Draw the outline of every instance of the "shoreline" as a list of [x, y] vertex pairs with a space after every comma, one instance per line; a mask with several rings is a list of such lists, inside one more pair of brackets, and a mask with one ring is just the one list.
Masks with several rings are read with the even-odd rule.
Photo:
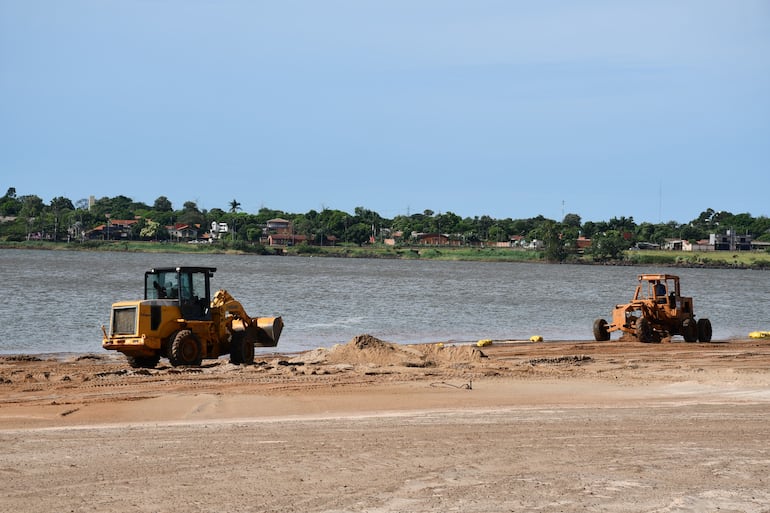
[[[476, 340], [458, 341], [410, 342], [405, 343], [397, 342], [389, 342], [395, 346], [403, 347], [440, 345], [446, 347], [476, 347], [483, 351], [487, 349], [520, 346], [525, 347], [537, 344], [549, 345], [570, 344], [578, 346], [582, 344], [637, 344], [638, 342], [623, 340], [619, 337], [608, 341], [599, 342], [591, 339], [580, 340], [570, 339], [552, 339], [535, 342], [528, 340], [492, 340], [488, 345], [478, 346]], [[93, 360], [98, 361], [111, 360], [125, 362], [125, 356], [119, 352], [103, 350], [86, 351], [76, 351], [16, 352], [0, 352], [0, 360], [15, 361], [39, 361], [52, 360], [56, 361], [77, 360]], [[342, 344], [335, 343], [328, 346], [319, 346], [314, 349], [309, 349], [293, 351], [273, 351], [255, 354], [255, 361], [261, 359], [285, 357], [290, 358], [319, 349], [326, 350]], [[718, 345], [743, 342], [752, 342], [758, 340], [747, 337], [736, 336], [698, 344], [711, 345]], [[666, 342], [645, 343], [644, 346], [691, 344], [680, 339]], [[228, 354], [215, 359], [204, 359], [203, 363], [229, 359]]]
[[160, 243], [133, 241], [129, 242], [87, 242], [86, 248], [78, 243], [32, 241], [28, 242], [0, 242], [0, 249], [60, 251], [123, 252], [146, 253], [242, 255], [298, 257], [352, 258], [487, 262], [532, 263], [555, 265], [567, 264], [609, 266], [655, 266], [671, 268], [737, 269], [748, 270], [770, 270], [770, 252], [679, 252], [655, 250], [627, 250], [625, 260], [593, 261], [581, 255], [576, 255], [563, 262], [550, 262], [544, 259], [541, 251], [489, 247], [485, 248], [440, 246], [393, 247], [385, 246], [310, 246], [308, 251], [301, 250], [297, 247], [250, 251], [239, 249], [213, 247], [209, 245], [178, 243]]

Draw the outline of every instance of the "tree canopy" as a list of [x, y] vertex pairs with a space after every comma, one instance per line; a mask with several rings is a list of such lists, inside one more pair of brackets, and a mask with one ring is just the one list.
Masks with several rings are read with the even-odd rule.
[[132, 231], [132, 237], [154, 239], [168, 236], [165, 227], [182, 224], [199, 226], [206, 230], [213, 220], [231, 226], [233, 240], [258, 241], [264, 232], [268, 220], [279, 218], [286, 219], [293, 223], [293, 232], [317, 243], [334, 239], [339, 242], [360, 244], [396, 237], [408, 244], [416, 234], [442, 234], [458, 244], [506, 243], [514, 238], [537, 239], [545, 244], [545, 258], [562, 262], [575, 247], [578, 237], [593, 239], [591, 253], [598, 259], [610, 259], [637, 242], [660, 244], [667, 239], [678, 238], [693, 241], [707, 239], [711, 233], [724, 233], [727, 229], [740, 234], [751, 234], [755, 239], [770, 242], [770, 217], [754, 217], [748, 213], [734, 213], [707, 208], [689, 222], [638, 223], [631, 217], [614, 217], [605, 221], [583, 221], [578, 214], [568, 212], [560, 222], [540, 215], [523, 219], [496, 219], [486, 215], [464, 218], [450, 211], [442, 213], [427, 209], [419, 213], [399, 215], [389, 219], [363, 206], [356, 207], [352, 213], [334, 209], [310, 210], [304, 213], [293, 213], [262, 207], [255, 213], [243, 212], [240, 201], [234, 199], [222, 208], [201, 211], [195, 201], [187, 201], [176, 211], [167, 196], [159, 196], [150, 206], [122, 195], [100, 198], [91, 204], [85, 199], [74, 201], [65, 197], [56, 197], [47, 202], [35, 195], [19, 195], [13, 186], [0, 199], [0, 215], [6, 221], [0, 225], [0, 238], [22, 240], [33, 236], [59, 240], [81, 235], [94, 228], [114, 220], [139, 220]]

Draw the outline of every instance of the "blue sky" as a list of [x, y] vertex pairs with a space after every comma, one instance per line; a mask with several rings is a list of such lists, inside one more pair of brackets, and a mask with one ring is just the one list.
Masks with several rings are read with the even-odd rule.
[[19, 194], [37, 194], [47, 202], [55, 196], [78, 198], [124, 195], [149, 204], [166, 195], [178, 209], [189, 199], [203, 209], [223, 208], [236, 198], [247, 213], [266, 207], [290, 212], [367, 207], [387, 217], [430, 210], [468, 216], [527, 218], [542, 215], [559, 221], [565, 213], [576, 213], [585, 221], [632, 215], [637, 222], [690, 221], [706, 208], [770, 216], [770, 1], [517, 1], [387, 0], [263, 1], [163, 0], [0, 0], [0, 194], [13, 185]]

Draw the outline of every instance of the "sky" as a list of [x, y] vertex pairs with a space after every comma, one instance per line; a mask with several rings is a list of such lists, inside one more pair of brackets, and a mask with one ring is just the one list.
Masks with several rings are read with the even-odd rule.
[[629, 216], [639, 222], [688, 222], [707, 209], [770, 216], [770, 0], [587, 0], [583, 1], [329, 0], [0, 0], [0, 194], [15, 186], [18, 195], [35, 194], [47, 202], [60, 195], [73, 200], [123, 195], [150, 205], [161, 195], [170, 198], [175, 209], [192, 200], [202, 209], [227, 209], [234, 198], [246, 213], [265, 207], [297, 214], [327, 208], [353, 212], [359, 205], [389, 218], [426, 211], [519, 219], [541, 216], [557, 220], [572, 212], [586, 222]]

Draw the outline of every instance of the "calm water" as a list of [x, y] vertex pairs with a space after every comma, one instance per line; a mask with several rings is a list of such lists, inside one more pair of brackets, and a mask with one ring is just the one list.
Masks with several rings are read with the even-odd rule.
[[[225, 288], [241, 301], [249, 314], [263, 316], [283, 315], [286, 326], [278, 347], [282, 352], [333, 346], [365, 332], [391, 342], [475, 341], [482, 338], [501, 339], [527, 339], [536, 333], [547, 340], [592, 339], [592, 321], [598, 317], [608, 318], [614, 304], [629, 301], [639, 273], [667, 271], [660, 268], [554, 265], [515, 263], [448, 262], [215, 255], [196, 255], [0, 250], [0, 282], [4, 299], [0, 314], [0, 353], [101, 352], [101, 325], [109, 323], [110, 303], [123, 299], [141, 299], [143, 274], [150, 267], [177, 265], [217, 266], [212, 288]], [[696, 316], [711, 319], [715, 339], [746, 336], [752, 330], [770, 330], [770, 274], [764, 271], [681, 269], [672, 272], [682, 277], [684, 294], [694, 296]]]

